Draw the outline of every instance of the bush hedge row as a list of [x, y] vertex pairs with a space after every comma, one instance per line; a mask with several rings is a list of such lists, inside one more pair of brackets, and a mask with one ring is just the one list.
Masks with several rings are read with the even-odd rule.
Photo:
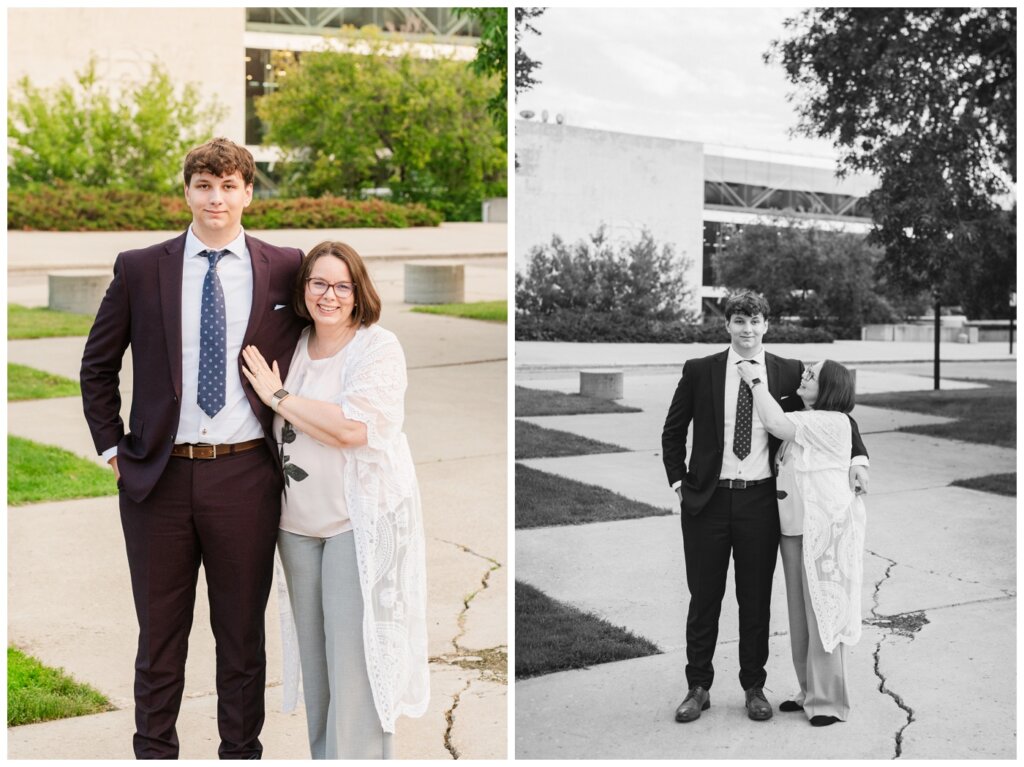
[[[613, 342], [628, 343], [729, 343], [729, 337], [722, 320], [704, 324], [689, 324], [680, 322], [650, 320], [617, 314], [563, 310], [551, 314], [539, 316], [516, 313], [515, 321], [515, 338], [519, 341]], [[811, 328], [787, 323], [771, 322], [765, 340], [772, 343], [830, 343], [835, 340], [832, 334], [822, 328]]]
[[[182, 196], [166, 196], [140, 191], [92, 188], [58, 182], [51, 185], [36, 185], [8, 189], [8, 230], [73, 231], [131, 231], [184, 229], [191, 220], [191, 212]], [[399, 228], [418, 226], [437, 226], [442, 220], [442, 215], [421, 204], [398, 204], [380, 200], [354, 200], [327, 196], [321, 198], [255, 199], [246, 210], [242, 221], [248, 229]]]

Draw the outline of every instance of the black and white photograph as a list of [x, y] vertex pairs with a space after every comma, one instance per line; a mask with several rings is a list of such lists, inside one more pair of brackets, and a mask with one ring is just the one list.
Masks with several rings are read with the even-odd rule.
[[515, 754], [517, 759], [1008, 759], [1016, 755], [1016, 10], [1012, 8], [517, 8], [514, 165], [515, 377]]

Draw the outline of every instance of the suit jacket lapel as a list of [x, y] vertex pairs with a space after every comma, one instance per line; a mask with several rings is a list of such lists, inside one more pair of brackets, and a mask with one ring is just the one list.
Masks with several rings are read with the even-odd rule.
[[179, 237], [168, 243], [163, 254], [158, 258], [158, 280], [160, 309], [165, 333], [165, 342], [174, 390], [180, 400], [182, 389], [182, 293], [185, 232]]
[[765, 365], [767, 370], [768, 382], [768, 388], [770, 393], [776, 401], [779, 401], [781, 396], [781, 385], [778, 358], [774, 355], [765, 353]]
[[270, 280], [270, 264], [269, 259], [259, 241], [245, 234], [245, 242], [250, 255], [253, 279], [253, 293], [249, 319], [244, 338], [243, 347], [252, 344], [261, 323], [266, 314], [267, 298]]
[[717, 355], [712, 359], [711, 370], [712, 402], [716, 428], [716, 436], [719, 448], [724, 447], [724, 413], [726, 368], [728, 356], [728, 349]]

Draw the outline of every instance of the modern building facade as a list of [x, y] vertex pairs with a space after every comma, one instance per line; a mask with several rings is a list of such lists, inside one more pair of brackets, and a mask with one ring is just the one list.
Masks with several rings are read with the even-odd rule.
[[177, 83], [195, 83], [202, 99], [226, 106], [226, 113], [215, 132], [249, 147], [262, 171], [277, 157], [272, 147], [261, 147], [262, 128], [255, 114], [255, 99], [279, 86], [284, 73], [281, 63], [329, 44], [345, 45], [353, 31], [372, 24], [425, 57], [444, 55], [468, 61], [475, 57], [479, 30], [474, 20], [457, 16], [452, 8], [210, 8], [25, 8], [8, 10], [8, 92], [25, 76], [37, 87], [52, 87], [63, 81], [70, 82], [94, 58], [100, 81], [114, 91], [123, 84], [146, 79], [151, 64], [159, 63]]
[[875, 183], [869, 176], [835, 177], [833, 161], [777, 153], [713, 146], [695, 142], [608, 132], [534, 120], [516, 122], [516, 267], [523, 269], [530, 248], [549, 242], [555, 234], [570, 242], [589, 236], [601, 225], [612, 239], [633, 240], [646, 228], [659, 243], [668, 243], [687, 264], [687, 283], [700, 286], [689, 309], [696, 313], [724, 292], [714, 284], [711, 264], [714, 253], [723, 246], [736, 226], [777, 217], [796, 218], [841, 231], [866, 232], [871, 224], [863, 200]]

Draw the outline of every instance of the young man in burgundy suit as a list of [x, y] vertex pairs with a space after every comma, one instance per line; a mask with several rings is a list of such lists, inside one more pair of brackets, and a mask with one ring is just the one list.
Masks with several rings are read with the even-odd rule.
[[[241, 215], [252, 199], [255, 165], [249, 151], [225, 139], [215, 139], [190, 151], [184, 162], [184, 195], [194, 217], [187, 231], [169, 241], [117, 255], [113, 278], [99, 309], [82, 357], [81, 382], [84, 410], [97, 451], [107, 459], [115, 474], [139, 631], [135, 681], [136, 729], [132, 744], [137, 758], [177, 758], [179, 745], [175, 726], [184, 687], [184, 672], [200, 562], [205, 568], [215, 645], [220, 758], [261, 759], [265, 684], [264, 613], [271, 585], [283, 479], [276, 454], [271, 410], [263, 405], [241, 373], [240, 349], [252, 343], [286, 375], [302, 323], [291, 310], [295, 278], [303, 254], [297, 249], [273, 247], [244, 233]], [[125, 351], [130, 345], [133, 365], [132, 401], [127, 433], [120, 415], [119, 375]]]
[[[675, 712], [676, 722], [692, 722], [710, 706], [709, 690], [714, 679], [713, 656], [717, 641], [719, 616], [732, 552], [739, 612], [739, 680], [745, 692], [748, 717], [762, 722], [774, 714], [763, 692], [769, 649], [770, 600], [780, 538], [780, 527], [773, 465], [780, 441], [766, 432], [751, 404], [750, 391], [735, 369], [738, 364], [755, 364], [770, 393], [787, 412], [804, 408], [796, 393], [803, 373], [803, 363], [764, 352], [761, 341], [768, 327], [769, 304], [763, 297], [745, 291], [729, 298], [725, 310], [731, 348], [707, 357], [687, 361], [668, 413], [662, 435], [663, 459], [668, 479], [680, 499], [686, 575], [690, 598], [686, 629], [688, 694]], [[850, 481], [867, 491], [867, 453], [854, 422]], [[687, 434], [693, 425], [692, 451], [687, 465]]]

